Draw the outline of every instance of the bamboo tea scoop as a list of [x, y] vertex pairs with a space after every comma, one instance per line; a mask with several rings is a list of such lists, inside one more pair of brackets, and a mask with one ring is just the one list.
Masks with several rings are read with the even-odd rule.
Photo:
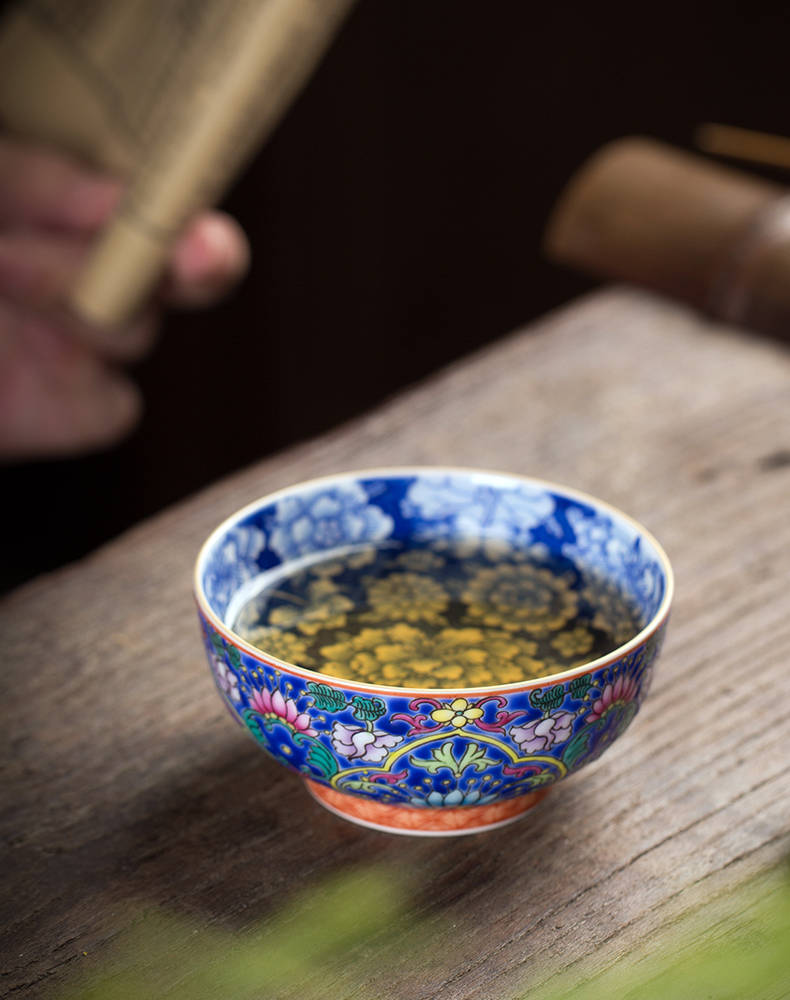
[[604, 277], [636, 283], [682, 299], [727, 322], [743, 324], [772, 334], [790, 336], [790, 196], [785, 188], [648, 138], [632, 137], [612, 142], [595, 153], [570, 180], [551, 216], [545, 237], [545, 252], [550, 259]]

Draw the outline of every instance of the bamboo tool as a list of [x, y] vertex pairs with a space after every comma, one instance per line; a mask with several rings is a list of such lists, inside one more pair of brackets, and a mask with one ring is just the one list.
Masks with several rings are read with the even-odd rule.
[[695, 131], [695, 145], [704, 152], [783, 168], [790, 169], [790, 138], [737, 127], [713, 123], [705, 123]]
[[633, 137], [612, 142], [594, 154], [570, 180], [550, 218], [544, 244], [548, 258], [604, 277], [633, 282], [685, 300], [719, 319], [790, 337], [790, 198], [785, 188], [647, 138]]
[[187, 4], [101, 0], [23, 0], [11, 6], [0, 24], [0, 123], [20, 136], [60, 146], [129, 181], [120, 210], [102, 233], [72, 291], [69, 303], [77, 314], [98, 326], [123, 325], [135, 314], [160, 279], [169, 250], [187, 222], [198, 211], [216, 202], [234, 177], [274, 129], [311, 74], [356, 0], [193, 0]]

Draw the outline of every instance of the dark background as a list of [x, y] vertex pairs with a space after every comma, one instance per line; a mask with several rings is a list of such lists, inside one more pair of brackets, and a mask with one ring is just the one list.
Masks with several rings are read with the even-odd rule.
[[360, 413], [407, 384], [593, 286], [592, 281], [543, 261], [539, 242], [550, 209], [571, 172], [606, 140], [633, 133], [649, 134], [688, 148], [696, 125], [711, 120], [790, 135], [787, 44], [790, 13], [776, 5], [664, 2], [656, 4], [502, 0], [361, 0], [320, 69], [266, 147], [233, 189], [224, 206], [242, 221], [254, 248], [251, 276], [232, 299], [209, 313], [169, 315], [159, 348], [135, 370], [148, 402], [144, 423], [127, 442], [110, 452], [69, 461], [26, 464], [0, 469], [6, 528], [0, 588], [82, 555], [135, 522], [227, 472]]

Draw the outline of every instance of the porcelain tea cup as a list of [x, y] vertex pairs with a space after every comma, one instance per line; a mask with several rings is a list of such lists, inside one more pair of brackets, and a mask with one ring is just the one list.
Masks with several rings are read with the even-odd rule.
[[[219, 526], [204, 544], [197, 561], [194, 586], [208, 659], [218, 690], [232, 716], [265, 751], [304, 780], [308, 790], [327, 809], [357, 824], [396, 833], [441, 836], [474, 833], [513, 822], [538, 803], [556, 782], [598, 757], [628, 727], [647, 693], [667, 624], [673, 590], [672, 570], [664, 551], [645, 529], [610, 505], [574, 490], [517, 475], [434, 467], [382, 469], [337, 475], [289, 487], [246, 506]], [[639, 629], [609, 653], [569, 669], [519, 680], [458, 687], [370, 683], [362, 675], [338, 678], [283, 656], [289, 647], [258, 648], [233, 629], [241, 608], [287, 572], [368, 545], [443, 550], [460, 544], [468, 549], [520, 552], [576, 575], [582, 587], [592, 583], [623, 595], [638, 612]], [[393, 647], [393, 637], [373, 638], [368, 661]], [[477, 632], [467, 629], [462, 636], [494, 634], [488, 625]], [[407, 645], [412, 633], [401, 629], [398, 635]]]

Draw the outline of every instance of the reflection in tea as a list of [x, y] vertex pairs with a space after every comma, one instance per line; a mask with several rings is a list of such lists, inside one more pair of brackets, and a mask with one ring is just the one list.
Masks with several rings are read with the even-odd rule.
[[463, 542], [435, 542], [423, 548], [393, 544], [357, 548], [318, 561], [278, 579], [244, 606], [233, 624], [234, 631], [252, 644], [282, 660], [335, 677], [381, 685], [415, 688], [482, 687], [531, 679], [567, 670], [609, 653], [636, 635], [643, 624], [633, 603], [612, 583], [597, 578], [563, 559], [552, 559], [537, 551], [504, 549], [495, 543], [471, 540]]

